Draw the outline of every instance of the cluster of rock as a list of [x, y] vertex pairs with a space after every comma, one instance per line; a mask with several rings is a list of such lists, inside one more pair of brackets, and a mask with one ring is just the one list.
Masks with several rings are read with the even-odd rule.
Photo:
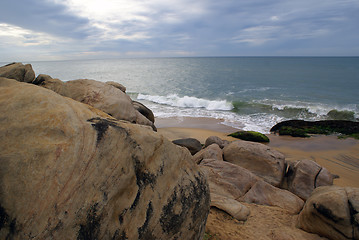
[[[42, 75], [35, 79], [35, 75], [29, 65], [11, 64], [0, 69], [0, 239], [199, 239], [203, 237], [210, 202], [209, 187], [206, 178], [193, 161], [187, 150], [177, 146], [147, 126], [154, 126], [139, 116], [132, 101], [119, 89], [112, 85], [88, 80], [64, 82]], [[145, 125], [132, 124], [132, 122], [140, 123]]]
[[112, 81], [106, 83], [87, 79], [81, 79], [64, 82], [58, 79], [53, 79], [50, 75], [40, 74], [35, 79], [35, 74], [30, 64], [12, 63], [0, 68], [0, 76], [6, 78], [15, 79], [20, 82], [32, 83], [51, 90], [65, 97], [68, 97], [80, 102], [87, 104], [100, 110], [119, 120], [123, 120], [134, 123], [151, 126], [155, 131], [154, 118], [153, 113], [146, 107], [142, 104], [131, 100], [131, 98], [125, 93], [126, 88], [120, 84]]
[[[197, 152], [193, 152], [193, 143], [191, 148], [193, 155], [193, 161], [198, 164], [203, 172], [208, 177], [211, 199], [211, 206], [218, 208], [228, 213], [238, 220], [245, 221], [251, 212], [242, 202], [279, 207], [286, 210], [292, 214], [299, 214], [298, 225], [303, 230], [333, 239], [359, 239], [359, 189], [351, 188], [342, 188], [333, 186], [333, 180], [336, 176], [332, 174], [325, 168], [313, 161], [304, 159], [294, 162], [287, 162], [282, 154], [263, 144], [239, 140], [231, 142], [225, 141], [217, 137], [209, 137], [202, 149], [197, 147]], [[196, 140], [181, 140], [189, 145]]]

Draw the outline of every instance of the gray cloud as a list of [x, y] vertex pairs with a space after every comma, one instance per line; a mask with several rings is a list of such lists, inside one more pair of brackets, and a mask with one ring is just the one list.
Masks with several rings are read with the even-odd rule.
[[44, 59], [144, 56], [174, 56], [253, 55], [359, 55], [359, 48], [357, 44], [359, 37], [357, 29], [359, 4], [358, 0], [331, 0], [315, 2], [307, 0], [300, 1], [266, 0], [241, 1], [235, 0], [211, 1], [200, 0], [196, 1], [188, 0], [179, 1], [155, 0], [145, 2], [118, 0], [114, 1], [82, 0], [71, 1], [67, 0], [20, 0], [16, 1], [3, 0], [0, 10], [0, 49], [3, 53], [1, 58], [21, 57], [30, 59], [35, 54]]

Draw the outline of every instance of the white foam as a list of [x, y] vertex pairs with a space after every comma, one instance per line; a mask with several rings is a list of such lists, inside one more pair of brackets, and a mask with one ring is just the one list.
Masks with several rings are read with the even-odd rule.
[[137, 99], [140, 100], [145, 100], [160, 104], [176, 107], [187, 108], [203, 108], [209, 110], [218, 110], [227, 111], [232, 110], [233, 106], [233, 105], [225, 100], [210, 100], [193, 97], [188, 96], [180, 97], [178, 95], [174, 94], [169, 95], [165, 96], [157, 96], [141, 94], [138, 94]]

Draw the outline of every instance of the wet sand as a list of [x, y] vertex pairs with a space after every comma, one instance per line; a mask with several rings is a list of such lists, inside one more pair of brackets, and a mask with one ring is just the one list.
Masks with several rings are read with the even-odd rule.
[[[285, 155], [287, 161], [294, 161], [302, 159], [310, 159], [327, 168], [330, 172], [339, 176], [339, 178], [334, 180], [334, 185], [343, 186], [359, 187], [359, 141], [351, 138], [345, 139], [339, 139], [335, 136], [331, 136], [317, 135], [310, 138], [296, 138], [288, 136], [277, 136], [273, 134], [268, 134], [270, 141], [269, 146], [281, 152]], [[223, 120], [204, 118], [172, 118], [170, 119], [156, 119], [156, 125], [158, 128], [158, 132], [162, 134], [171, 140], [190, 137], [198, 139], [202, 144], [210, 136], [215, 136], [232, 141], [237, 139], [226, 136], [231, 133], [239, 130], [222, 124]]]

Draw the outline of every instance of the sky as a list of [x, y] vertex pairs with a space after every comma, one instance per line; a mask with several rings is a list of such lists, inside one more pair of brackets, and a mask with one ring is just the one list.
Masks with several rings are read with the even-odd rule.
[[0, 0], [0, 62], [15, 61], [33, 61], [143, 57], [182, 57], [205, 56], [359, 56], [359, 0], [220, 0], [56, 0]]

